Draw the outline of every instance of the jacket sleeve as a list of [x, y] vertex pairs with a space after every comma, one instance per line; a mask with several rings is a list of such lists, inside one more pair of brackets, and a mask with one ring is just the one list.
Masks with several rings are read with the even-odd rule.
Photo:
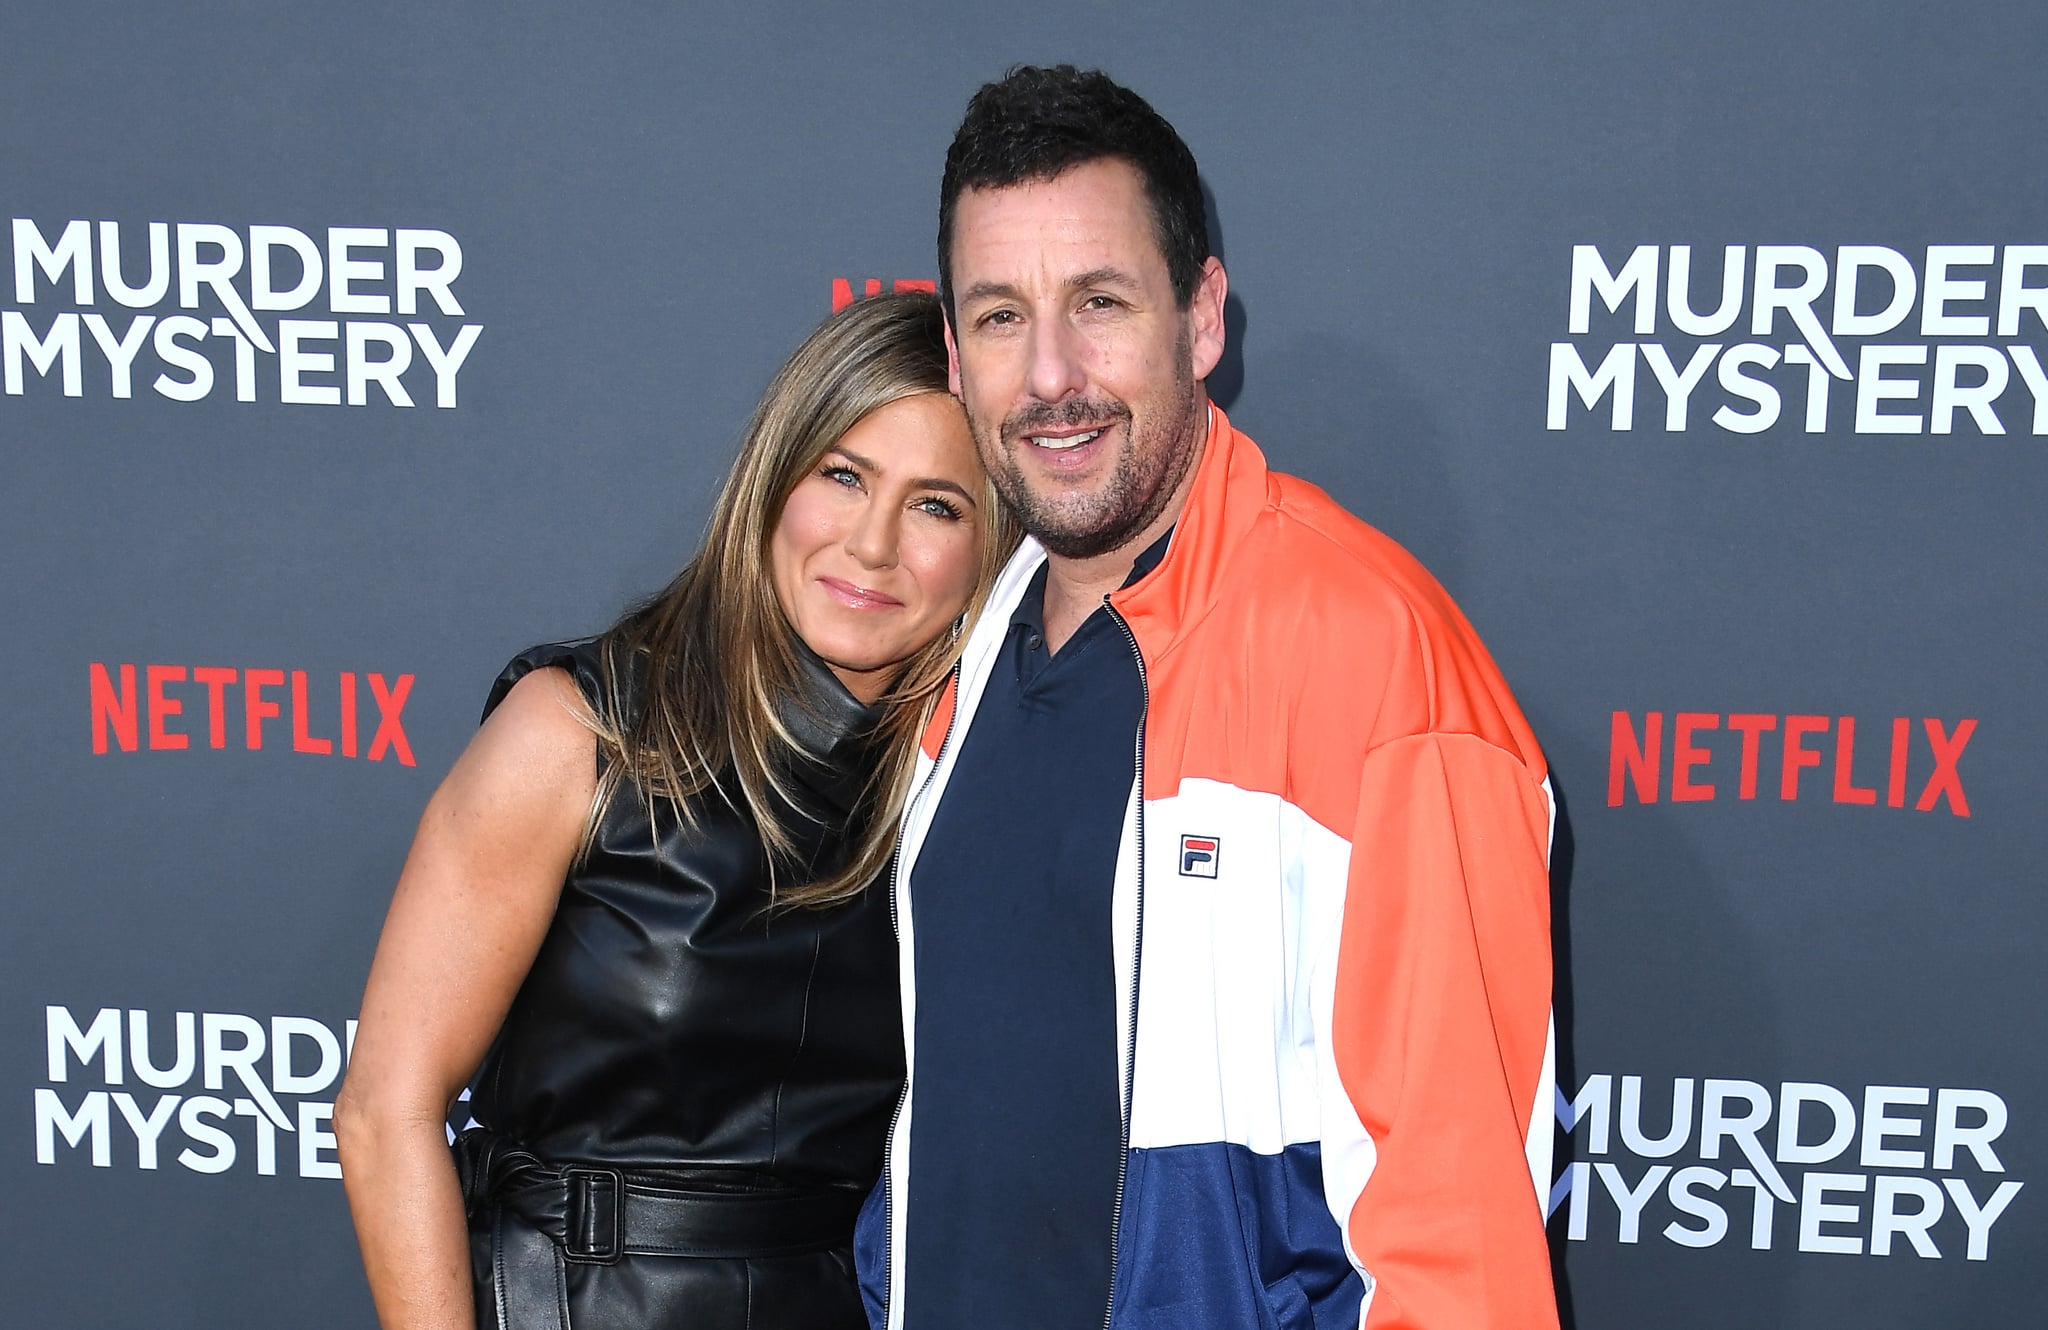
[[1334, 977], [1318, 1040], [1325, 1049], [1321, 1097], [1326, 1191], [1351, 1259], [1368, 1279], [1365, 1330], [1537, 1330], [1558, 1325], [1539, 1192], [1548, 1188], [1552, 1070], [1548, 852], [1552, 808], [1541, 776], [1503, 748], [1472, 735], [1428, 733], [1391, 741], [1366, 757], [1354, 825]]

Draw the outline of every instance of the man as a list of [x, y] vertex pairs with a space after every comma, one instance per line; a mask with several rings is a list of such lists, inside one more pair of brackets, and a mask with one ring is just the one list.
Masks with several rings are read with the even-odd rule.
[[1543, 759], [1496, 668], [1448, 596], [1410, 556], [1305, 483], [1277, 474], [1206, 398], [1203, 382], [1222, 354], [1226, 273], [1209, 251], [1196, 164], [1172, 128], [1139, 98], [1097, 73], [1022, 67], [976, 95], [947, 155], [938, 250], [955, 380], [985, 464], [1033, 537], [1003, 574], [927, 738], [895, 875], [910, 1079], [859, 1245], [872, 1318], [900, 1330], [1203, 1330], [1208, 1327], [1540, 1327], [1556, 1325], [1539, 1197], [1548, 1184], [1550, 1082], [1547, 852], [1552, 813]]

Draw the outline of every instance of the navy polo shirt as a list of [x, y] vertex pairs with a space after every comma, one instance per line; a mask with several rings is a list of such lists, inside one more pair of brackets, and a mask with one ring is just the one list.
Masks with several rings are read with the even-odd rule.
[[[1104, 608], [1096, 608], [1055, 655], [1046, 649], [1043, 621], [1046, 569], [1041, 568], [1015, 613], [908, 883], [916, 929], [915, 1081], [903, 1270], [906, 1330], [1081, 1330], [1101, 1324], [1110, 1294], [1112, 1233], [1123, 1136], [1112, 924], [1112, 889], [1125, 814], [1137, 774], [1136, 747], [1145, 701], [1139, 661], [1123, 626]], [[1167, 535], [1138, 558], [1129, 581], [1140, 579], [1164, 557]]]

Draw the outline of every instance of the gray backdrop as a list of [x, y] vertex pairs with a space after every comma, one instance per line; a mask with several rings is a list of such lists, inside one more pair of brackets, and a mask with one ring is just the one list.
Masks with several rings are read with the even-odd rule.
[[[1551, 757], [1568, 816], [1558, 852], [1562, 1145], [1552, 1227], [1569, 1314], [1578, 1327], [2039, 1325], [2042, 1107], [2039, 833], [2024, 830], [2048, 772], [2040, 677], [2045, 304], [2043, 8], [2011, 0], [1929, 7], [1846, 3], [1229, 6], [1059, 2], [976, 15], [951, 5], [503, 6], [13, 5], [0, 18], [0, 335], [1, 545], [15, 702], [6, 714], [8, 927], [0, 937], [0, 1321], [43, 1328], [371, 1323], [324, 1119], [381, 914], [419, 807], [462, 744], [498, 665], [529, 642], [594, 630], [686, 557], [753, 396], [835, 292], [930, 278], [938, 166], [966, 96], [1018, 59], [1099, 63], [1152, 99], [1194, 146], [1213, 194], [1236, 342], [1214, 385], [1240, 427], [1423, 557], [1466, 608], [1512, 680]], [[1719, 318], [1730, 246], [1744, 270]]]

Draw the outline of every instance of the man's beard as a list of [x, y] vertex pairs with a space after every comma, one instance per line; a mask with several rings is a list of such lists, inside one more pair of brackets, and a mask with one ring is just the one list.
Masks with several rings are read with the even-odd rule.
[[[1074, 399], [1025, 407], [1003, 421], [996, 439], [990, 439], [981, 421], [971, 421], [979, 450], [997, 491], [1027, 531], [1055, 556], [1075, 560], [1097, 557], [1120, 548], [1146, 530], [1174, 499], [1198, 449], [1199, 405], [1185, 347], [1177, 352], [1174, 391], [1168, 415], [1138, 424], [1128, 406], [1114, 398]], [[1023, 441], [1030, 435], [1079, 425], [1122, 426], [1123, 440], [1108, 481], [1101, 489], [1084, 495], [1041, 494], [1029, 487], [1015, 450], [1035, 446]]]

